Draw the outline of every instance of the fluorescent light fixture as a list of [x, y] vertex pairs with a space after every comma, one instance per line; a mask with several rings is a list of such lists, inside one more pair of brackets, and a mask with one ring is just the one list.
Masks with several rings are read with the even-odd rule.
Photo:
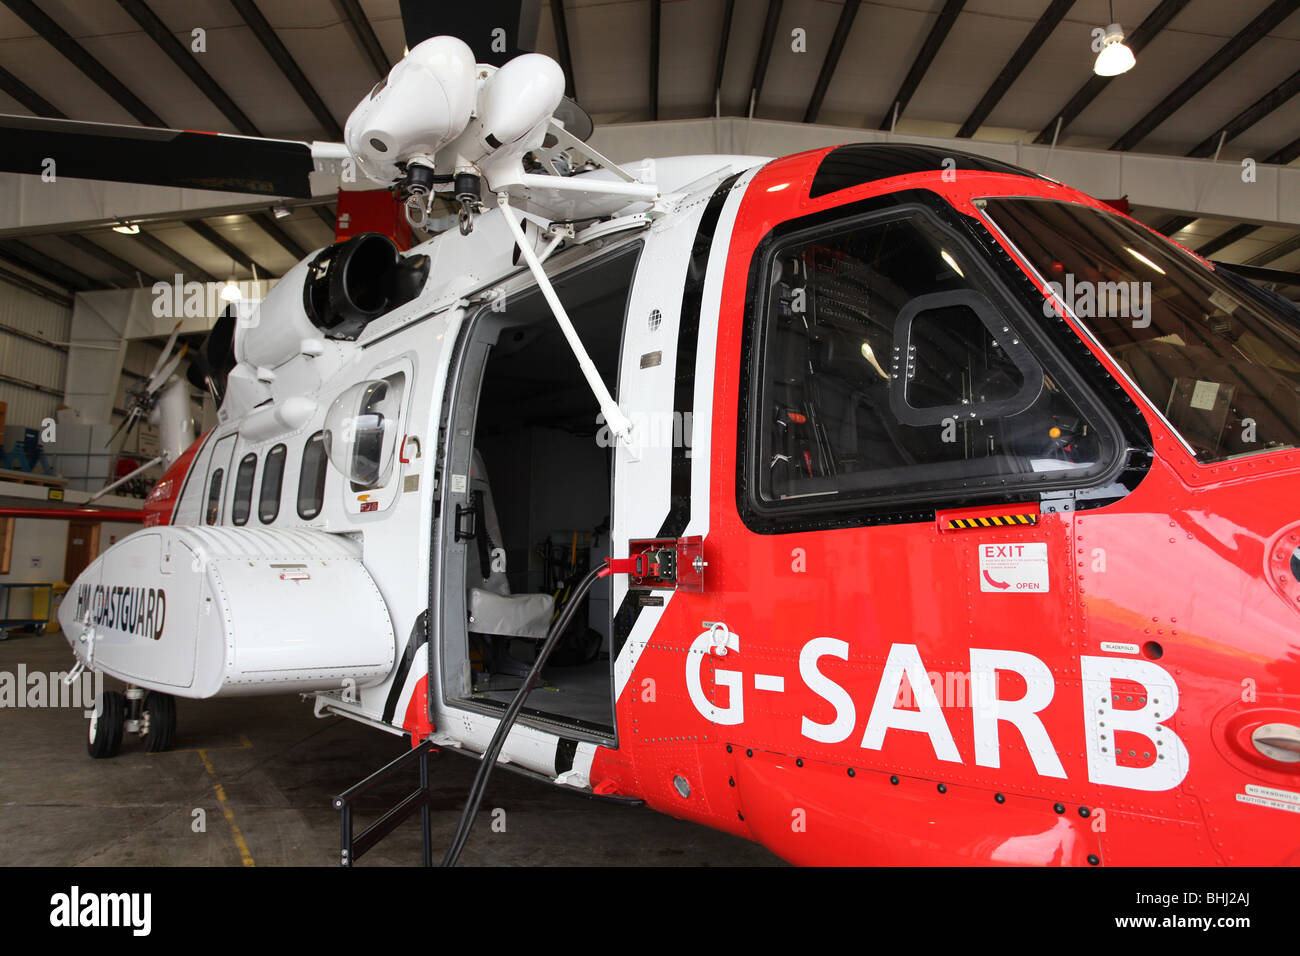
[[1129, 254], [1162, 275], [1166, 274], [1164, 270], [1147, 257], [1130, 247], [1125, 246], [1125, 249]]
[[964, 273], [949, 253], [945, 250], [941, 249], [940, 253], [943, 260], [948, 266], [960, 276], [964, 278]]
[[1094, 73], [1105, 78], [1122, 74], [1133, 68], [1136, 62], [1134, 52], [1124, 43], [1125, 35], [1119, 23], [1112, 23], [1106, 28], [1103, 40], [1103, 46], [1094, 63]]
[[123, 221], [113, 227], [113, 231], [126, 235], [137, 235], [140, 231], [139, 225]]
[[237, 283], [233, 276], [223, 286], [221, 293], [222, 300], [229, 302], [237, 301], [240, 297], [240, 291]]

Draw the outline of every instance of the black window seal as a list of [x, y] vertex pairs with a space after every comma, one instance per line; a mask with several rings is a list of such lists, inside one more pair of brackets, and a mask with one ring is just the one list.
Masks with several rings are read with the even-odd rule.
[[[267, 452], [266, 461], [262, 473], [262, 481], [257, 494], [258, 512], [258, 519], [261, 524], [273, 524], [279, 516], [283, 494], [284, 476], [287, 460], [287, 446], [282, 442], [275, 445]], [[275, 507], [269, 518], [265, 517], [263, 506], [267, 500], [265, 495], [267, 478], [272, 469], [272, 461], [278, 452], [278, 489], [274, 500]]]
[[[253, 490], [255, 482], [257, 457], [256, 453], [248, 452], [240, 461], [236, 471], [235, 480], [232, 487], [232, 525], [242, 526], [248, 523], [251, 514]], [[252, 476], [249, 481], [248, 487], [247, 506], [243, 520], [239, 520], [237, 508], [240, 494], [240, 475], [251, 461], [252, 465]]]
[[[736, 502], [742, 522], [753, 532], [768, 534], [932, 521], [939, 510], [1080, 494], [1081, 500], [1071, 507], [1098, 507], [1130, 492], [1150, 468], [1151, 438], [1141, 412], [1064, 319], [1054, 317], [1056, 326], [1049, 330], [1038, 324], [1033, 310], [1041, 314], [1041, 294], [980, 221], [959, 212], [931, 189], [914, 188], [845, 204], [778, 224], [758, 242], [750, 262], [745, 297], [737, 423]], [[1056, 472], [1037, 473], [1039, 480], [1009, 484], [1006, 475], [964, 482], [950, 492], [929, 490], [858, 497], [829, 496], [764, 503], [758, 495], [759, 403], [770, 268], [778, 250], [854, 226], [905, 218], [919, 214], [969, 257], [1036, 357], [1102, 437], [1111, 455], [1094, 475], [1081, 479], [1077, 473], [1055, 478]]]
[[[323, 444], [323, 437], [324, 433], [322, 429], [309, 436], [303, 447], [303, 455], [300, 465], [297, 490], [295, 496], [296, 511], [299, 518], [305, 521], [313, 520], [319, 516], [323, 510], [328, 476], [328, 458], [325, 454]], [[315, 511], [309, 514], [303, 513], [303, 492], [307, 453], [313, 442], [317, 442], [321, 445], [320, 454], [320, 463], [317, 468], [320, 478], [313, 478], [320, 489], [319, 496], [319, 503]]]
[[[204, 505], [204, 523], [209, 526], [220, 525], [222, 517], [222, 508], [224, 493], [224, 467], [217, 467], [209, 476], [206, 499]], [[214, 493], [216, 499], [214, 512]]]

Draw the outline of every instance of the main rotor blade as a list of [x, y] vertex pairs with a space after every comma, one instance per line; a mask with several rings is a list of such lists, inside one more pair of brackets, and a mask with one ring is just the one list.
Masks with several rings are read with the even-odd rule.
[[0, 171], [38, 175], [49, 170], [49, 160], [54, 160], [53, 174], [63, 177], [256, 194], [276, 197], [311, 198], [309, 175], [313, 170], [312, 146], [307, 143], [223, 134], [61, 120], [0, 114]]
[[165, 345], [159, 354], [154, 366], [148, 376], [148, 380], [152, 380], [169, 356], [174, 346], [179, 334], [183, 321], [178, 321], [175, 325]]
[[104, 447], [111, 451], [113, 443], [116, 439], [124, 430], [129, 434], [130, 427], [134, 424], [139, 415], [139, 410], [137, 406], [133, 406], [127, 416], [109, 438]]
[[150, 376], [146, 388], [147, 392], [151, 397], [159, 391], [171, 376], [187, 352], [188, 346], [183, 346], [176, 354], [172, 355], [169, 361], [162, 368], [157, 370]]

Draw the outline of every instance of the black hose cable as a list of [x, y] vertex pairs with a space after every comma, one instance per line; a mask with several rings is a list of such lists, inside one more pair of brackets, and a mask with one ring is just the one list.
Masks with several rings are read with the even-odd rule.
[[589, 572], [577, 586], [576, 590], [559, 617], [554, 621], [537, 654], [536, 660], [524, 681], [504, 713], [487, 749], [483, 754], [455, 835], [441, 865], [446, 868], [455, 866], [471, 831], [489, 779], [510, 729], [516, 720], [527, 697], [538, 681], [548, 658], [559, 638], [564, 633], [587, 592], [598, 579], [610, 573], [607, 565], [602, 565]]

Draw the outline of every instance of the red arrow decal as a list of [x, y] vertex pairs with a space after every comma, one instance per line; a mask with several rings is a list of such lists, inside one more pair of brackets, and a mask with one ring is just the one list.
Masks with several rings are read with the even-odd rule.
[[997, 581], [992, 578], [986, 569], [983, 573], [984, 579], [992, 586], [1001, 590], [1010, 589], [1011, 584]]

